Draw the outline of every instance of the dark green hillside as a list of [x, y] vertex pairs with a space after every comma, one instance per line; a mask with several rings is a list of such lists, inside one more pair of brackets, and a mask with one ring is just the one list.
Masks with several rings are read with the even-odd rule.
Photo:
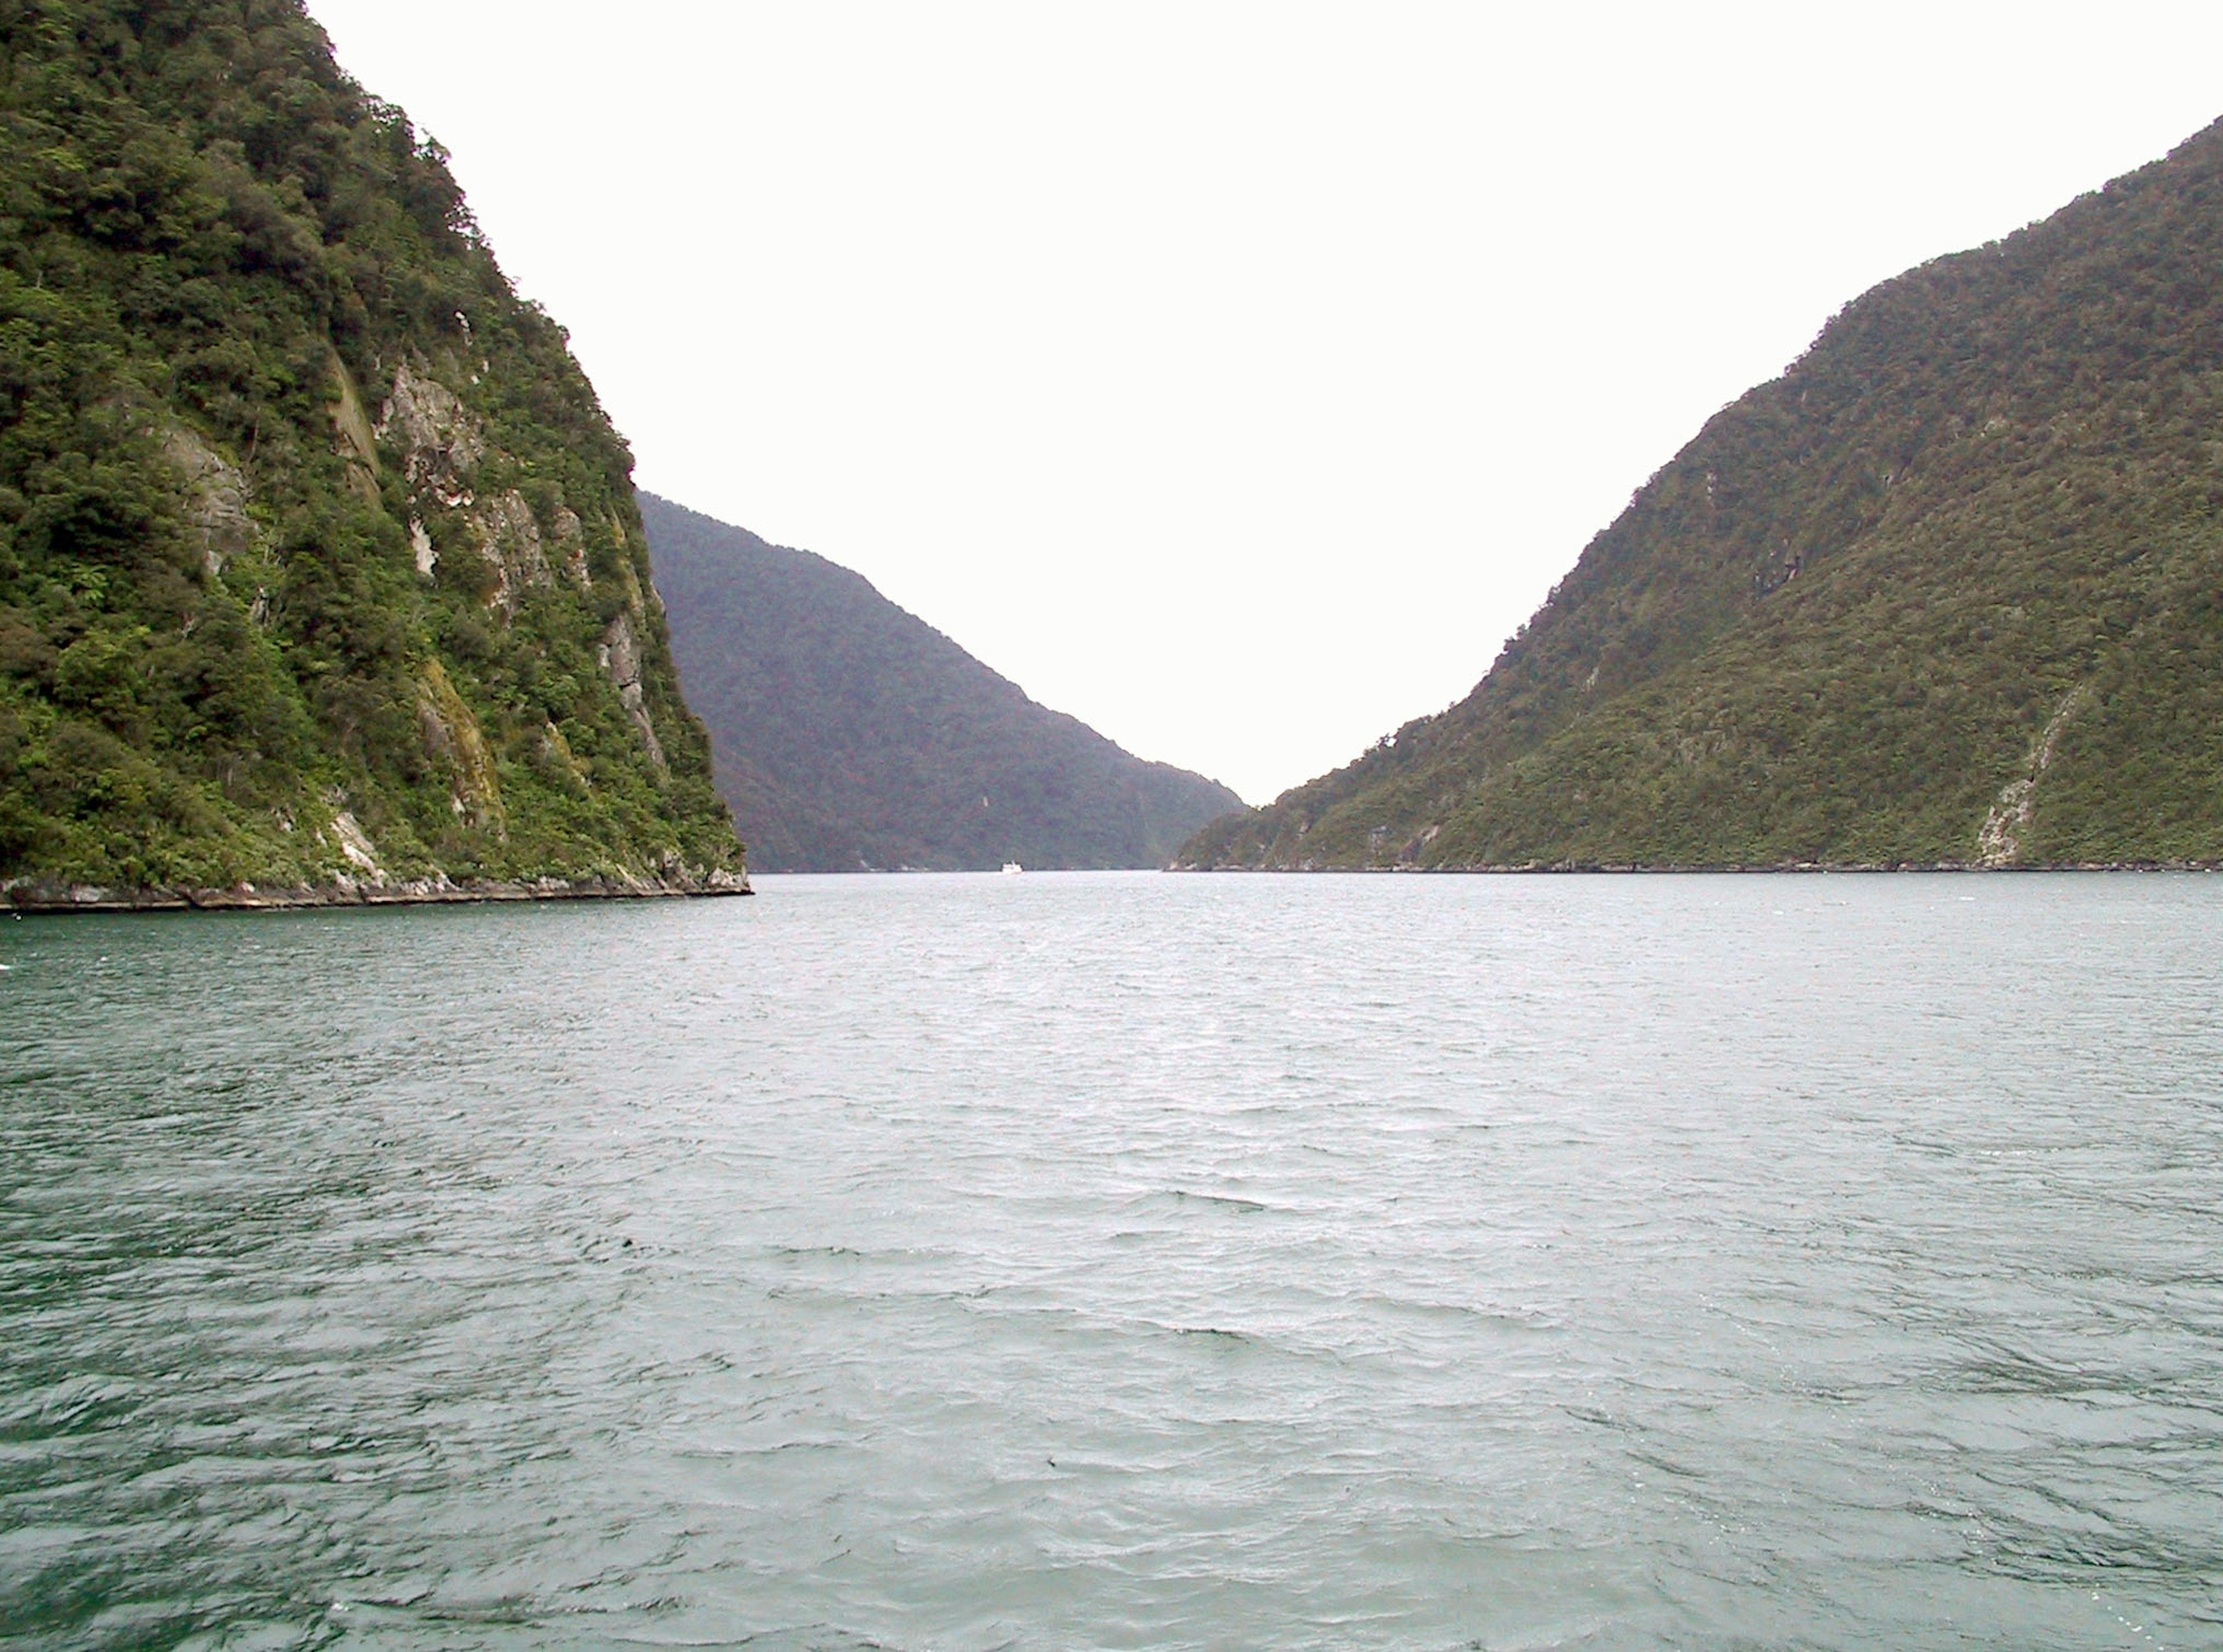
[[759, 870], [988, 869], [1011, 859], [1039, 868], [1159, 866], [1200, 824], [1242, 804], [1228, 788], [1192, 773], [1135, 758], [1076, 719], [1044, 708], [936, 631], [885, 599], [861, 576], [810, 554], [771, 546], [753, 535], [643, 493], [642, 507], [681, 671], [715, 743], [720, 780]]
[[1785, 373], [1717, 414], [1600, 536], [1464, 702], [1401, 729], [1349, 766], [1202, 833], [1181, 851], [1184, 864], [1283, 867], [2147, 863], [2223, 859], [2223, 125], [2007, 241], [1918, 267], [1852, 303]]
[[709, 779], [707, 739], [679, 700], [630, 482], [630, 462], [552, 320], [512, 293], [434, 145], [342, 74], [296, 0], [0, 0], [0, 883], [19, 904], [94, 885], [125, 900], [266, 889], [440, 895], [453, 883], [554, 879], [696, 888], [739, 869], [739, 846]]

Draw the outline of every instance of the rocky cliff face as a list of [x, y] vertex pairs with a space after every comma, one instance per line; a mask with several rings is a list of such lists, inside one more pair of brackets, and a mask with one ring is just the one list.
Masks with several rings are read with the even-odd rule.
[[707, 738], [681, 702], [630, 478], [630, 462], [552, 321], [515, 297], [475, 228], [438, 149], [343, 75], [296, 0], [195, 0], [146, 7], [102, 0], [43, 0], [0, 15], [0, 885], [16, 904], [153, 904], [739, 889], [741, 849], [710, 782]]

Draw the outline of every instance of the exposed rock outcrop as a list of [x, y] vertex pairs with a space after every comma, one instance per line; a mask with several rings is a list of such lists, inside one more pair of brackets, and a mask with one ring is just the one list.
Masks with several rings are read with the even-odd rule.
[[212, 580], [221, 576], [228, 562], [253, 549], [259, 531], [249, 512], [249, 490], [242, 471], [223, 457], [200, 435], [180, 424], [164, 432], [164, 454], [184, 479], [187, 521], [199, 542], [206, 575]]
[[2034, 816], [2037, 784], [2054, 763], [2061, 736], [2083, 700], [2085, 692], [2081, 684], [2064, 695], [2031, 752], [2027, 772], [2005, 786], [1978, 832], [1978, 863], [1989, 869], [2013, 864], [2020, 857], [2020, 837]]
[[403, 449], [404, 476], [413, 493], [422, 488], [448, 508], [467, 506], [473, 501], [469, 486], [486, 450], [480, 427], [451, 390], [405, 361], [395, 367], [393, 388], [374, 432], [381, 442], [392, 441]]
[[591, 590], [593, 583], [589, 566], [583, 525], [580, 518], [567, 506], [557, 507], [551, 531], [556, 558], [560, 562], [565, 575], [583, 591]]
[[612, 623], [599, 652], [601, 666], [617, 687], [620, 697], [652, 757], [660, 766], [665, 763], [664, 754], [646, 708], [642, 680], [641, 660], [630, 614], [621, 612]]
[[479, 725], [439, 661], [427, 663], [419, 684], [419, 717], [429, 754], [447, 766], [451, 777], [451, 806], [457, 814], [472, 825], [504, 835], [505, 826], [496, 771]]
[[375, 437], [352, 375], [335, 354], [330, 363], [329, 373], [332, 395], [328, 409], [332, 424], [336, 448], [345, 462], [348, 484], [352, 490], [368, 500], [375, 501], [379, 495], [377, 479], [378, 461]]
[[506, 617], [513, 618], [526, 593], [551, 584], [551, 575], [538, 524], [523, 494], [512, 488], [494, 498], [472, 514], [472, 524], [481, 554], [494, 574], [495, 584], [488, 604], [501, 610]]
[[378, 859], [375, 847], [350, 811], [342, 808], [334, 813], [330, 836], [348, 864], [369, 883], [377, 887], [387, 882], [387, 872]]

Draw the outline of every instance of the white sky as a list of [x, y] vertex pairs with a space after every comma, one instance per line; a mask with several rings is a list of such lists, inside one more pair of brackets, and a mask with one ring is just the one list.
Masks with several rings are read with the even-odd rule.
[[1138, 754], [1206, 771], [1261, 801], [1464, 694], [1589, 539], [1717, 407], [1780, 370], [1845, 300], [1917, 261], [2005, 234], [2169, 148], [2223, 113], [2223, 4], [1511, 5], [1004, 1], [309, 0], [351, 73], [440, 139], [512, 280], [561, 320], [652, 491], [851, 567], [1046, 703], [1080, 716]]

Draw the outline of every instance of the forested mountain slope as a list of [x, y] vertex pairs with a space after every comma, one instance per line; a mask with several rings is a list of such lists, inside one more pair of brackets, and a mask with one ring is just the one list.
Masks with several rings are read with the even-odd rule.
[[941, 633], [883, 597], [858, 574], [644, 493], [640, 500], [681, 671], [715, 744], [718, 778], [760, 870], [990, 870], [1010, 859], [1038, 868], [1158, 866], [1204, 821], [1243, 806], [1236, 794], [1201, 776], [1136, 758], [1074, 718], [1044, 708]]
[[710, 781], [707, 738], [680, 702], [630, 481], [630, 460], [551, 319], [513, 296], [435, 147], [343, 74], [297, 0], [0, 0], [0, 886], [15, 903], [414, 895], [737, 887], [740, 850]]
[[2223, 125], [2006, 241], [1919, 267], [1849, 305], [1785, 374], [1723, 410], [1634, 498], [1459, 705], [1406, 725], [1350, 765], [1202, 833], [1181, 851], [1185, 865], [1280, 867], [2117, 864], [2223, 860]]

